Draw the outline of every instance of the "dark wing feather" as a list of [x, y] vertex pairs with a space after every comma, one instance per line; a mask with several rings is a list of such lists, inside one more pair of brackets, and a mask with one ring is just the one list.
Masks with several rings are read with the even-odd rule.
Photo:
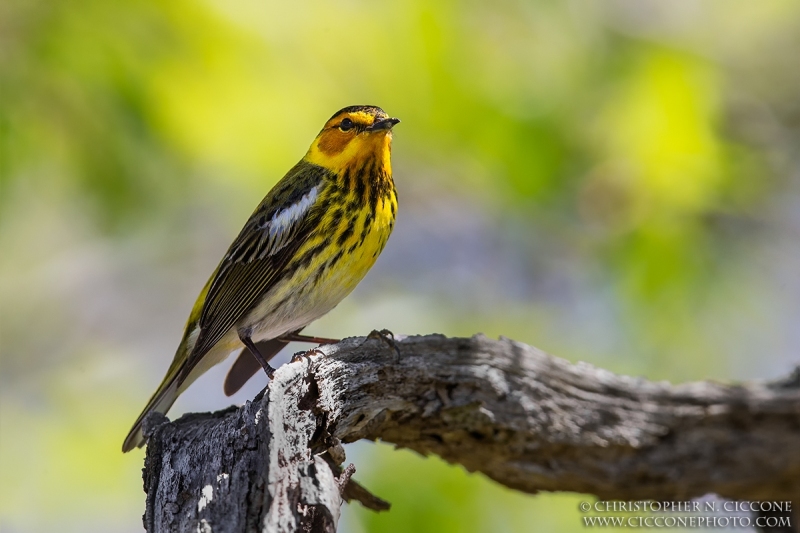
[[199, 321], [200, 331], [199, 337], [182, 373], [185, 378], [203, 356], [243, 317], [257, 304], [260, 298], [286, 273], [285, 268], [301, 246], [319, 225], [323, 209], [319, 204], [328, 171], [323, 168], [301, 161], [275, 186], [257, 208], [229, 249], [219, 266], [210, 287], [202, 309]]

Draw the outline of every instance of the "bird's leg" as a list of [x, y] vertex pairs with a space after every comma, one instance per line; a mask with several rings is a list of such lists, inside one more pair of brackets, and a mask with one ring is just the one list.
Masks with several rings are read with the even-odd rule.
[[239, 337], [241, 341], [260, 364], [271, 381], [273, 378], [276, 370], [271, 366], [261, 354], [251, 339], [250, 336], [241, 331], [239, 333]]
[[334, 344], [340, 342], [340, 339], [335, 339], [311, 336], [301, 335], [296, 332], [291, 332], [277, 338], [278, 340], [286, 342], [305, 342], [321, 344]]

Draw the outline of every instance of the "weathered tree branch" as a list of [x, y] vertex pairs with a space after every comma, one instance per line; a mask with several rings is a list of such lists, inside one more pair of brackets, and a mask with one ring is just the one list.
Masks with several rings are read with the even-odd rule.
[[350, 479], [353, 468], [342, 469], [344, 454], [340, 443], [376, 438], [426, 454], [433, 453], [520, 491], [571, 491], [593, 494], [604, 499], [685, 500], [712, 492], [730, 499], [800, 501], [800, 371], [780, 382], [731, 385], [702, 382], [676, 386], [613, 374], [584, 363], [574, 365], [512, 340], [492, 340], [480, 335], [467, 339], [431, 335], [398, 341], [399, 354], [380, 339], [353, 338], [320, 349], [326, 354], [281, 367], [264, 395], [241, 407], [210, 414], [188, 415], [170, 424], [162, 416], [149, 417], [146, 429], [149, 439], [144, 477], [148, 503], [144, 523], [149, 532], [178, 531], [335, 531], [342, 499], [356, 499], [375, 509], [386, 505]]

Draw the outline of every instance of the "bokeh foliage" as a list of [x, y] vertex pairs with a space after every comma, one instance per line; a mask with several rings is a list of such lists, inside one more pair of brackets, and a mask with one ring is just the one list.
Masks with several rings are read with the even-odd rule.
[[[356, 103], [378, 104], [404, 121], [396, 130], [394, 163], [401, 204], [397, 230], [383, 256], [362, 287], [314, 330], [321, 335], [355, 335], [386, 326], [398, 333], [504, 334], [566, 357], [656, 379], [746, 378], [775, 376], [788, 369], [800, 349], [800, 222], [800, 106], [800, 5], [790, 0], [761, 2], [571, 1], [302, 2], [274, 4], [249, 0], [195, 2], [142, 0], [53, 2], [12, 0], [0, 4], [0, 384], [0, 523], [4, 531], [137, 531], [143, 503], [139, 480], [140, 456], [117, 453], [122, 438], [167, 364], [194, 296], [246, 216], [271, 185], [300, 157], [321, 125], [337, 108]], [[344, 526], [354, 531], [513, 531], [579, 529], [575, 495], [522, 496], [438, 461], [361, 445], [351, 454], [367, 484], [396, 505], [388, 516], [349, 509]], [[173, 412], [227, 406], [218, 388], [224, 368], [190, 390]], [[243, 402], [264, 384], [259, 381], [235, 398]]]

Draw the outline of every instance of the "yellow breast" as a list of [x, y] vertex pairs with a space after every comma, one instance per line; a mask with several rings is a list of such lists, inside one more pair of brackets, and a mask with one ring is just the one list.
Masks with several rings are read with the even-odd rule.
[[393, 229], [397, 207], [397, 201], [393, 186], [376, 200], [373, 211], [368, 201], [363, 209], [341, 219], [334, 243], [335, 251], [332, 257], [324, 266], [324, 273], [319, 276], [315, 284], [315, 290], [319, 291], [322, 298], [341, 299], [351, 292], [371, 268], [382, 251]]
[[385, 246], [393, 228], [397, 209], [397, 200], [394, 188], [389, 180], [389, 186], [375, 201], [374, 210], [371, 202], [350, 202], [346, 205], [357, 205], [358, 208], [338, 213], [333, 210], [324, 217], [319, 230], [302, 246], [297, 255], [301, 256], [318, 249], [311, 260], [273, 288], [247, 318], [246, 322], [253, 325], [257, 333], [255, 337], [271, 338], [302, 327], [324, 315], [332, 309], [354, 289], [373, 265]]

